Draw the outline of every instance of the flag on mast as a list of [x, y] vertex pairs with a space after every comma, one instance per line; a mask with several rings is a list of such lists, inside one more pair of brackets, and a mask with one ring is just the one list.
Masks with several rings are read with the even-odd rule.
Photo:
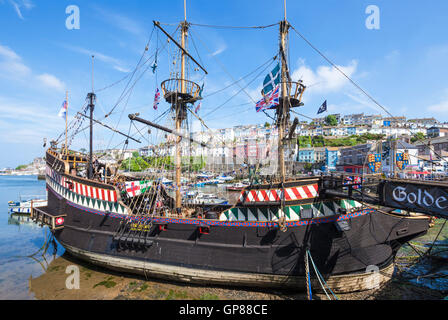
[[270, 94], [263, 97], [261, 100], [256, 103], [256, 111], [259, 112], [264, 110], [265, 109], [272, 109], [276, 106], [279, 105], [279, 85], [277, 85], [274, 90], [272, 90]]
[[154, 101], [154, 106], [153, 104], [154, 110], [156, 110], [158, 109], [158, 105], [160, 102], [160, 93], [158, 88], [157, 87], [155, 96]]
[[278, 63], [275, 68], [266, 76], [263, 82], [263, 92], [266, 96], [269, 92], [273, 91], [280, 82], [280, 66]]
[[65, 100], [63, 103], [61, 108], [58, 114], [59, 117], [66, 118], [67, 113], [67, 109], [68, 105], [67, 101]]
[[327, 102], [326, 99], [319, 109], [317, 114], [323, 113], [323, 112], [327, 111]]
[[195, 109], [195, 113], [197, 114], [201, 107], [201, 102], [200, 102]]

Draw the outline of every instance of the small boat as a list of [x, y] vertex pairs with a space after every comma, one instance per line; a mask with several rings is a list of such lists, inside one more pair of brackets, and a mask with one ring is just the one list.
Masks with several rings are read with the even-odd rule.
[[33, 200], [14, 202], [15, 201], [10, 201], [8, 202], [9, 208], [10, 213], [23, 213], [30, 214], [32, 208], [43, 207], [47, 206], [47, 200], [45, 199], [33, 199]]
[[249, 186], [247, 185], [249, 184], [245, 184], [240, 182], [239, 183], [235, 183], [231, 185], [226, 187], [226, 190], [229, 191], [240, 191]]
[[213, 194], [208, 194], [196, 191], [191, 191], [186, 193], [186, 197], [185, 202], [187, 204], [191, 204], [212, 205], [223, 205], [228, 204], [228, 200], [224, 198], [221, 198]]
[[223, 183], [234, 180], [234, 177], [230, 176], [222, 175], [220, 176], [218, 176], [217, 179], [221, 181], [223, 181]]

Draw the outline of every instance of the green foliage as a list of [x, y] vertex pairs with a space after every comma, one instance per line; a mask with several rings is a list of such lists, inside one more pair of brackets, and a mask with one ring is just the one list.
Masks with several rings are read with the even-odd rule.
[[107, 288], [111, 288], [115, 286], [116, 284], [116, 282], [112, 281], [113, 279], [113, 277], [108, 277], [107, 279], [96, 284], [95, 284], [93, 288], [96, 288], [98, 286], [105, 286]]
[[[121, 170], [129, 170], [132, 172], [137, 172], [142, 171], [149, 168], [156, 168], [175, 169], [175, 161], [174, 157], [168, 156], [160, 157], [156, 157], [152, 156], [143, 158], [144, 157], [139, 156], [134, 153], [132, 157], [124, 161], [121, 166]], [[182, 158], [182, 167], [184, 171], [200, 171], [205, 167], [206, 163], [204, 157], [190, 157], [186, 156]]]
[[386, 136], [382, 134], [374, 134], [366, 133], [362, 135], [353, 135], [348, 137], [332, 139], [321, 136], [313, 136], [315, 137], [307, 136], [299, 136], [298, 140], [300, 148], [315, 147], [334, 147], [353, 146], [366, 143], [368, 141], [374, 140], [377, 141], [382, 139]]
[[418, 141], [424, 140], [426, 138], [425, 134], [421, 133], [423, 132], [419, 132], [415, 134], [414, 135], [411, 139], [411, 143], [414, 143]]
[[330, 126], [337, 126], [338, 124], [338, 122], [336, 116], [332, 115], [328, 115], [325, 120], [326, 124]]
[[313, 165], [314, 164], [308, 163], [307, 162], [304, 166], [304, 168], [306, 171], [310, 171], [312, 169]]
[[132, 159], [130, 158], [122, 162], [121, 169], [125, 170], [129, 170], [132, 172], [136, 172], [144, 170], [148, 168], [150, 166], [149, 165], [142, 157], [137, 154], [137, 156], [136, 157], [134, 152]]
[[271, 125], [269, 124], [271, 123], [265, 122], [264, 127], [266, 128], [270, 128]]
[[20, 165], [14, 170], [22, 170], [28, 167], [27, 165]]

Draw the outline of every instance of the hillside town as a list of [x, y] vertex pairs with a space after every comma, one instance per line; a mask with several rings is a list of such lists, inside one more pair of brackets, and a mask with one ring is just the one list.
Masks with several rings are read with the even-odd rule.
[[[379, 115], [367, 115], [363, 113], [347, 115], [333, 114], [324, 117], [316, 118], [309, 122], [303, 121], [299, 123], [287, 144], [287, 162], [293, 166], [295, 172], [341, 172], [364, 173], [369, 172], [366, 160], [367, 155], [374, 152], [379, 152], [383, 154], [382, 173], [391, 174], [393, 170], [393, 163], [389, 160], [392, 148], [397, 153], [408, 153], [409, 162], [403, 172], [416, 177], [427, 174], [445, 174], [448, 170], [448, 123], [440, 123], [436, 118], [410, 119], [403, 117], [383, 117]], [[237, 170], [246, 165], [266, 164], [269, 158], [276, 159], [276, 148], [272, 145], [277, 139], [276, 129], [267, 124], [243, 125], [227, 128], [207, 130], [190, 133], [190, 137], [197, 142], [207, 143], [208, 148], [203, 148], [197, 143], [191, 143], [185, 139], [182, 143], [182, 153], [204, 162], [203, 170], [214, 172], [224, 171], [229, 172]], [[174, 138], [167, 135], [167, 141], [154, 146], [146, 146], [139, 149], [118, 149], [98, 150], [94, 153], [105, 163], [114, 164], [120, 159], [123, 163], [122, 170], [143, 171], [145, 166], [130, 168], [131, 159], [137, 157], [173, 157], [175, 152]], [[0, 174], [39, 174], [45, 164], [43, 158], [36, 158], [33, 163], [17, 170], [5, 168], [0, 170]]]

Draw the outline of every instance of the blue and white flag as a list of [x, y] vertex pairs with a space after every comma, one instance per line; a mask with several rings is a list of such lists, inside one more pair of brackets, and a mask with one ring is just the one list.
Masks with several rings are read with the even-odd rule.
[[280, 66], [278, 63], [277, 65], [265, 78], [263, 84], [263, 91], [264, 95], [266, 95], [270, 92], [276, 88], [276, 87], [280, 82]]
[[67, 101], [64, 101], [60, 110], [58, 114], [59, 117], [66, 118], [67, 113], [67, 109], [68, 105]]
[[327, 111], [327, 102], [326, 99], [319, 109], [317, 114], [323, 113], [323, 112]]

